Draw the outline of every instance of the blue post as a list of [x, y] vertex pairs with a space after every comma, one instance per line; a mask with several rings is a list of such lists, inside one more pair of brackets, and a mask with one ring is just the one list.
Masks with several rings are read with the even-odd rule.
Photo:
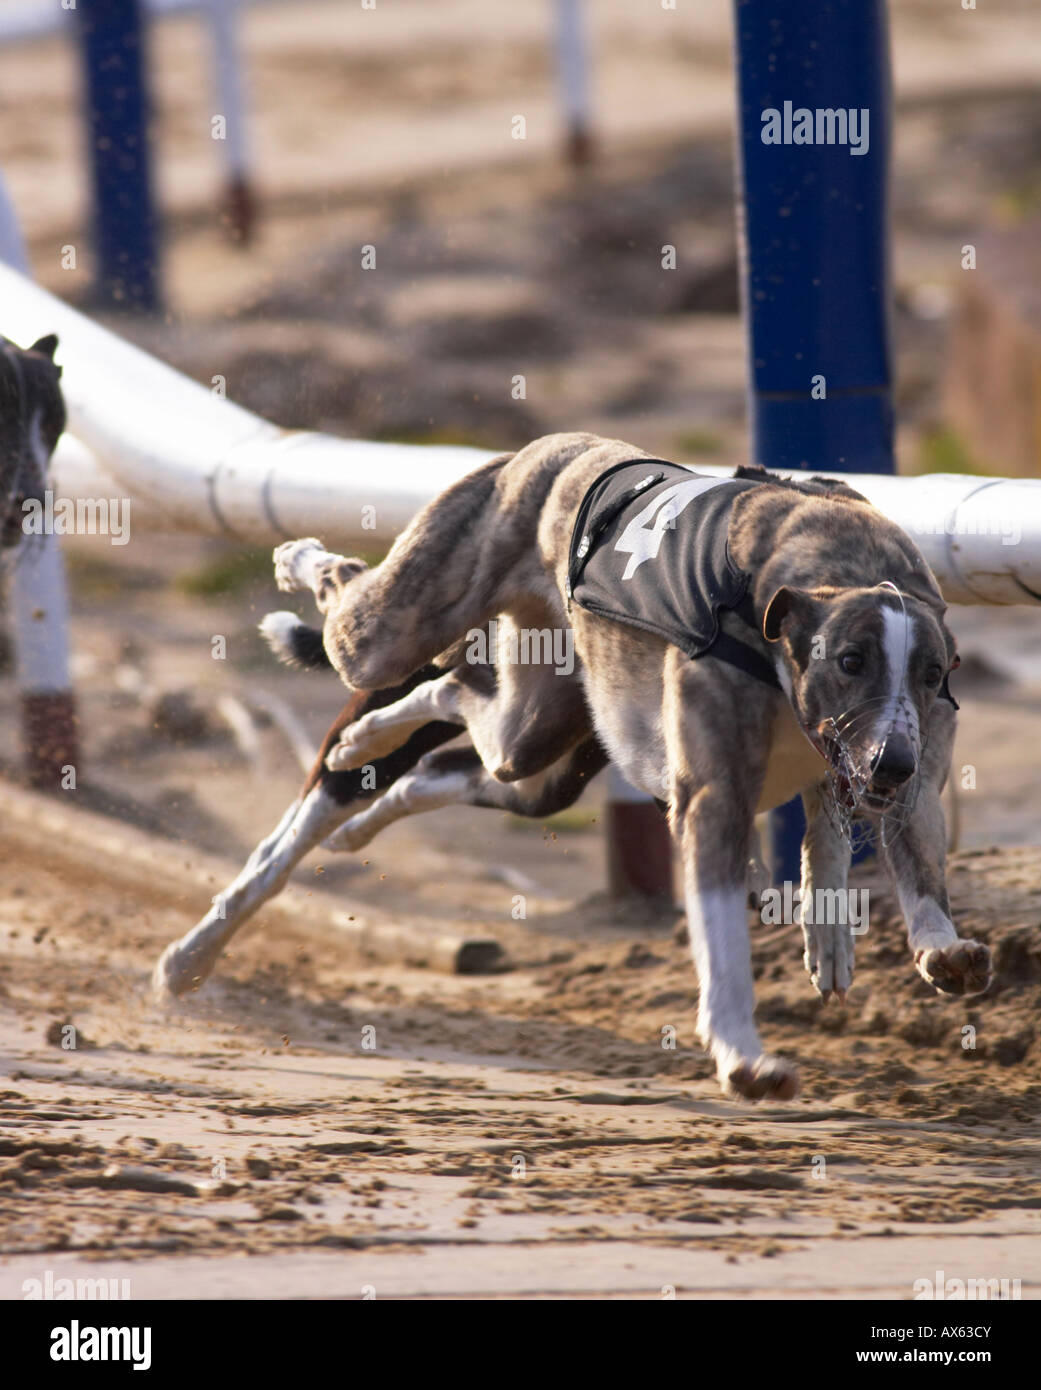
[[[888, 245], [888, 184], [891, 108], [886, 0], [735, 0], [743, 250], [743, 294], [748, 336], [751, 459], [767, 467], [894, 472]], [[796, 800], [776, 814], [774, 834], [782, 878], [799, 878], [799, 851], [804, 825], [801, 804]]]
[[98, 301], [106, 308], [154, 312], [161, 308], [158, 257], [158, 229], [151, 178], [144, 26], [139, 0], [81, 0], [77, 7], [84, 69], [90, 161], [93, 191], [93, 219], [97, 273], [96, 288]]

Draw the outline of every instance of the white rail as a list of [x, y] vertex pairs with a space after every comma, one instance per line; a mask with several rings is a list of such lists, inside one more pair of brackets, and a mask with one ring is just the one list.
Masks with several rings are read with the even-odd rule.
[[[283, 431], [182, 375], [87, 319], [9, 268], [0, 267], [0, 331], [23, 345], [48, 332], [58, 332], [71, 431], [123, 491], [175, 526], [265, 543], [315, 533], [338, 547], [389, 541], [431, 497], [493, 455], [464, 447], [402, 445], [341, 439], [317, 433]], [[1041, 602], [1041, 481], [933, 474], [914, 478], [848, 474], [847, 480], [915, 538], [950, 602], [1008, 604]], [[698, 471], [726, 474], [728, 469], [698, 465]]]
[[[76, 17], [73, 7], [64, 7], [56, 0], [22, 0], [22, 3], [9, 3], [0, 7], [0, 43], [32, 42], [70, 29]], [[201, 11], [207, 8], [210, 0], [144, 0], [144, 9], [149, 16], [159, 18], [178, 13]], [[248, 4], [273, 3], [276, 0], [246, 0]]]

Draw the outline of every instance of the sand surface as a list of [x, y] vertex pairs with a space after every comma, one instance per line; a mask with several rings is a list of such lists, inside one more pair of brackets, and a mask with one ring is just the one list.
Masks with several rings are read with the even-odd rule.
[[507, 945], [511, 970], [466, 978], [349, 960], [335, 931], [307, 920], [249, 931], [207, 986], [185, 1004], [161, 1009], [147, 995], [148, 966], [164, 942], [189, 924], [198, 857], [157, 843], [158, 860], [184, 856], [184, 885], [128, 868], [91, 870], [57, 846], [30, 872], [31, 831], [0, 832], [6, 874], [0, 905], [0, 1119], [0, 1296], [18, 1298], [25, 1278], [130, 1278], [133, 1297], [340, 1296], [516, 1295], [733, 1296], [909, 1297], [917, 1277], [1018, 1278], [1030, 1298], [1041, 1276], [1041, 1174], [1038, 1167], [1041, 1067], [1034, 1033], [1041, 993], [1038, 851], [963, 852], [952, 864], [955, 916], [996, 950], [999, 980], [988, 998], [968, 1005], [939, 999], [912, 973], [902, 933], [883, 897], [875, 899], [848, 1006], [822, 1008], [803, 974], [793, 927], [755, 927], [760, 1026], [770, 1046], [800, 1062], [804, 1093], [793, 1105], [749, 1107], [721, 1099], [692, 1032], [696, 993], [681, 926], [621, 921], [596, 899], [522, 929], [491, 917], [482, 925]]

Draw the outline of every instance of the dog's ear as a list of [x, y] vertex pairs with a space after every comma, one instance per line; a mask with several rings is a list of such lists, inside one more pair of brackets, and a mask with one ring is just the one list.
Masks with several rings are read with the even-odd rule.
[[800, 611], [808, 611], [814, 601], [810, 594], [805, 591], [782, 585], [773, 595], [767, 605], [763, 618], [763, 636], [771, 643], [779, 641], [782, 636], [786, 621]]
[[931, 610], [937, 618], [942, 619], [947, 610], [948, 606], [938, 587], [923, 576], [913, 576], [899, 586], [905, 595], [921, 603]]
[[37, 352], [53, 361], [54, 354], [58, 344], [58, 338], [56, 334], [49, 334], [35, 341], [29, 350]]

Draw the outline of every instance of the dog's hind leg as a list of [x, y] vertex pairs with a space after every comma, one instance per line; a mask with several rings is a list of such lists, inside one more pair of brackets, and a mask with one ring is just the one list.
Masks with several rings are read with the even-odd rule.
[[[850, 846], [825, 810], [820, 786], [804, 791], [802, 797], [806, 818], [806, 830], [802, 844], [800, 917], [805, 944], [804, 963], [813, 984], [826, 1003], [834, 992], [842, 1002], [852, 981], [854, 968], [854, 943], [848, 909], [847, 879], [851, 860]], [[832, 922], [818, 919], [829, 915], [846, 918]]]
[[324, 763], [330, 747], [338, 740], [343, 725], [380, 700], [386, 700], [401, 692], [391, 691], [373, 695], [357, 694], [327, 732], [316, 763], [302, 790], [283, 817], [277, 828], [256, 847], [246, 864], [230, 886], [215, 897], [208, 913], [183, 937], [166, 948], [153, 973], [153, 987], [161, 995], [178, 995], [198, 987], [208, 976], [230, 939], [263, 904], [282, 890], [295, 866], [356, 810], [358, 803], [382, 792], [429, 751], [459, 735], [458, 727], [439, 722], [427, 724], [390, 755], [360, 772], [330, 771]]
[[596, 738], [587, 738], [537, 775], [509, 783], [500, 782], [486, 771], [475, 749], [468, 747], [439, 750], [422, 758], [413, 771], [400, 779], [371, 806], [353, 816], [332, 835], [326, 845], [331, 850], [357, 851], [367, 845], [379, 832], [400, 818], [459, 804], [511, 811], [518, 815], [539, 818], [553, 814], [573, 804], [593, 776], [607, 764], [606, 754]]
[[503, 455], [474, 470], [428, 503], [401, 533], [382, 562], [370, 570], [323, 551], [317, 542], [290, 543], [275, 553], [282, 582], [312, 587], [324, 613], [323, 646], [340, 677], [351, 688], [380, 689], [397, 683], [425, 662], [454, 663], [445, 656], [496, 614], [510, 614], [525, 627], [552, 633], [570, 630], [562, 595], [539, 535], [546, 503], [563, 471], [583, 454], [589, 454], [589, 475], [596, 466], [598, 441], [583, 435], [562, 435], [535, 442], [514, 456]]
[[324, 613], [337, 602], [343, 586], [369, 567], [361, 559], [348, 559], [325, 550], [320, 541], [313, 537], [282, 543], [274, 551], [275, 580], [279, 589], [285, 592], [312, 590], [319, 610]]
[[[546, 582], [534, 543], [541, 498], [549, 489], [556, 471], [543, 468], [542, 486], [533, 485], [523, 494], [524, 506], [504, 500], [498, 481], [511, 456], [505, 454], [475, 470], [427, 504], [399, 536], [383, 561], [372, 569], [327, 551], [314, 539], [284, 543], [275, 550], [276, 581], [285, 589], [311, 589], [324, 616], [324, 648], [344, 683], [355, 689], [382, 689], [405, 680], [414, 670], [450, 649], [467, 630], [501, 607], [502, 594]], [[518, 484], [532, 477], [521, 464]]]

